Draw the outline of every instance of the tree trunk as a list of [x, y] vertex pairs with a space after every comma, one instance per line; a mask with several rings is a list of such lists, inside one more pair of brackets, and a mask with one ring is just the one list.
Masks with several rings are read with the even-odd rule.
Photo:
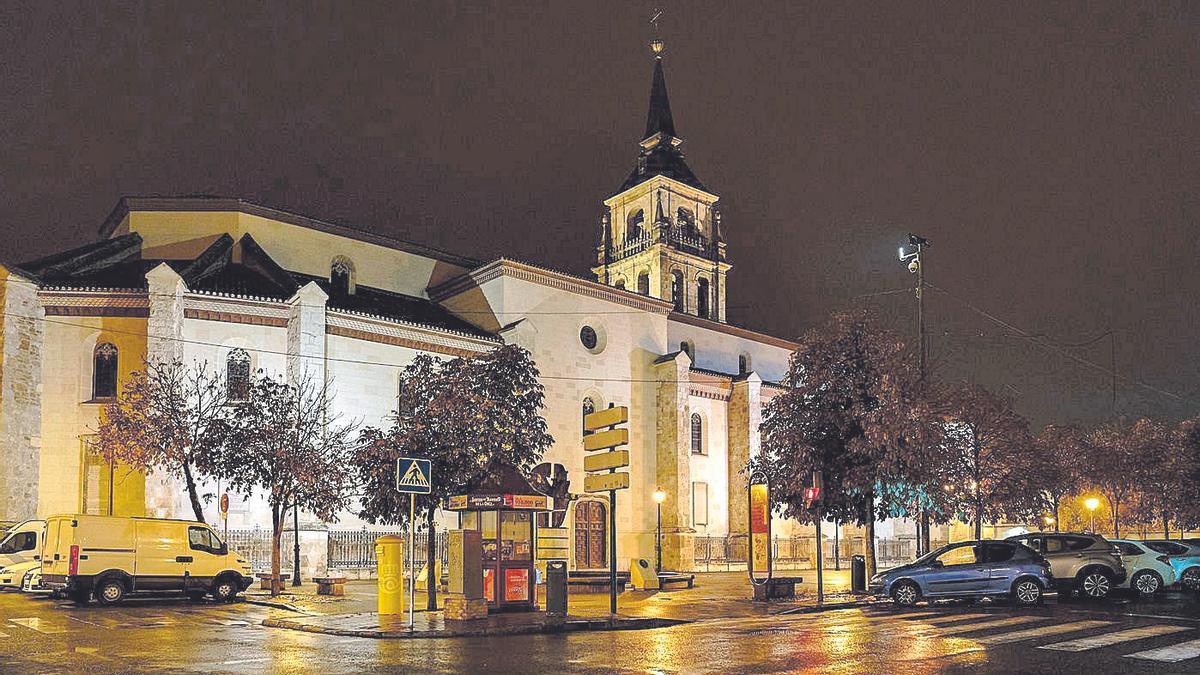
[[439, 560], [436, 544], [435, 511], [432, 507], [428, 510], [426, 521], [427, 529], [427, 611], [433, 612], [437, 610], [437, 589], [440, 584], [440, 574], [435, 574], [435, 561]]
[[272, 521], [273, 525], [271, 559], [271, 596], [278, 596], [283, 590], [281, 578], [281, 541], [283, 530], [283, 514], [279, 505], [272, 505]]
[[982, 539], [982, 497], [980, 477], [980, 459], [981, 449], [977, 437], [973, 444], [974, 456], [974, 470], [975, 514], [975, 539], [978, 540]]
[[930, 552], [931, 548], [931, 532], [930, 534], [931, 523], [928, 508], [922, 508], [920, 516], [920, 547], [922, 555]]
[[1169, 516], [1165, 509], [1162, 513], [1162, 519], [1164, 538], [1165, 539], [1169, 540], [1170, 536], [1169, 523]]
[[1111, 503], [1111, 512], [1113, 520], [1113, 524], [1114, 538], [1120, 538], [1119, 519], [1119, 501], [1114, 499]]
[[[875, 526], [874, 495], [873, 491], [869, 491], [866, 495], [866, 516], [864, 520], [865, 524], [864, 546], [866, 574], [866, 578], [869, 579], [876, 573], [877, 563], [876, 558], [875, 535]], [[821, 542], [817, 542], [819, 547]]]
[[202, 503], [199, 498], [194, 478], [189, 463], [185, 461], [181, 464], [191, 505], [193, 509], [195, 519], [200, 522], [207, 522], [204, 515]]

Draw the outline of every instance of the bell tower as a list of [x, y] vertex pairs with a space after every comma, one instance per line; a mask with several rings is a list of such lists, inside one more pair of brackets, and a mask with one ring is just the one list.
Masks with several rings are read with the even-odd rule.
[[664, 42], [657, 38], [650, 42], [654, 65], [645, 135], [640, 142], [636, 166], [617, 192], [604, 201], [596, 266], [592, 270], [603, 283], [674, 302], [675, 311], [725, 322], [725, 278], [731, 266], [726, 260], [717, 195], [709, 191], [688, 167], [680, 147], [684, 141], [676, 135], [663, 69]]

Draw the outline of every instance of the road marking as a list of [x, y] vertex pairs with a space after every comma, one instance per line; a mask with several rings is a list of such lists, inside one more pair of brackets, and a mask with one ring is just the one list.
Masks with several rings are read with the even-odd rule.
[[924, 620], [921, 622], [936, 625], [951, 623], [963, 620], [982, 618], [993, 616], [993, 614], [979, 613], [966, 613], [960, 614], [948, 615], [936, 618]]
[[222, 665], [239, 665], [264, 662], [270, 660], [270, 657], [259, 657], [259, 658], [232, 660], [223, 662]]
[[987, 645], [1004, 644], [1039, 637], [1079, 631], [1111, 625], [1111, 621], [1100, 621], [1094, 620], [1044, 626], [998, 634], [979, 638], [975, 641]]
[[894, 614], [880, 613], [870, 615], [874, 617], [893, 619], [910, 619], [920, 617], [938, 616], [942, 613], [936, 612], [908, 612], [910, 613]]
[[1074, 652], [1084, 651], [1147, 638], [1192, 630], [1192, 628], [1188, 627], [1165, 625], [1152, 625], [1119, 631], [1041, 646], [1040, 649]]
[[67, 632], [67, 630], [64, 626], [48, 622], [43, 622], [42, 619], [35, 617], [21, 618], [8, 619], [11, 623], [23, 626], [32, 630], [45, 634], [55, 634]]
[[1000, 619], [956, 625], [937, 629], [937, 632], [941, 635], [952, 635], [995, 628], [1004, 627], [1034, 621], [1044, 621], [1047, 617], [1021, 616]]
[[1145, 660], [1174, 663], [1200, 656], [1200, 639], [1178, 644], [1125, 655], [1126, 658], [1133, 658]]

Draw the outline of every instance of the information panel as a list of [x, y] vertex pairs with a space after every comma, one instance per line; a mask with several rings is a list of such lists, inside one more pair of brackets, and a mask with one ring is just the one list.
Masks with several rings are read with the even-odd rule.
[[770, 577], [770, 521], [769, 486], [765, 483], [757, 483], [749, 486], [750, 513], [751, 559], [751, 577], [761, 574], [765, 577]]

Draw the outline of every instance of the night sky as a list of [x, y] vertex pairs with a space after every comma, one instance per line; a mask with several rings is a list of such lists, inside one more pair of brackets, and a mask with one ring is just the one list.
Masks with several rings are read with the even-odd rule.
[[[843, 307], [873, 306], [896, 331], [915, 334], [912, 293], [879, 294], [912, 284], [895, 251], [910, 229], [934, 241], [926, 262], [929, 282], [947, 291], [928, 294], [934, 370], [944, 380], [972, 379], [1003, 392], [1036, 422], [1100, 419], [1110, 414], [1109, 375], [1003, 328], [967, 304], [1049, 343], [1078, 343], [1117, 330], [1118, 413], [1179, 417], [1200, 414], [1196, 186], [1200, 177], [1200, 5], [1180, 2], [1123, 8], [1122, 3], [749, 3], [663, 3], [667, 78], [676, 125], [692, 169], [722, 200], [731, 263], [728, 313], [732, 322], [791, 338]], [[485, 259], [502, 255], [585, 275], [594, 255], [600, 205], [631, 171], [644, 122], [651, 73], [649, 3], [523, 2], [487, 3], [202, 3], [6, 3], [0, 22], [0, 183], [4, 196], [0, 260], [20, 261], [91, 241], [102, 219], [122, 194], [221, 194], [349, 224]], [[1068, 353], [1108, 367], [1106, 339]]]

